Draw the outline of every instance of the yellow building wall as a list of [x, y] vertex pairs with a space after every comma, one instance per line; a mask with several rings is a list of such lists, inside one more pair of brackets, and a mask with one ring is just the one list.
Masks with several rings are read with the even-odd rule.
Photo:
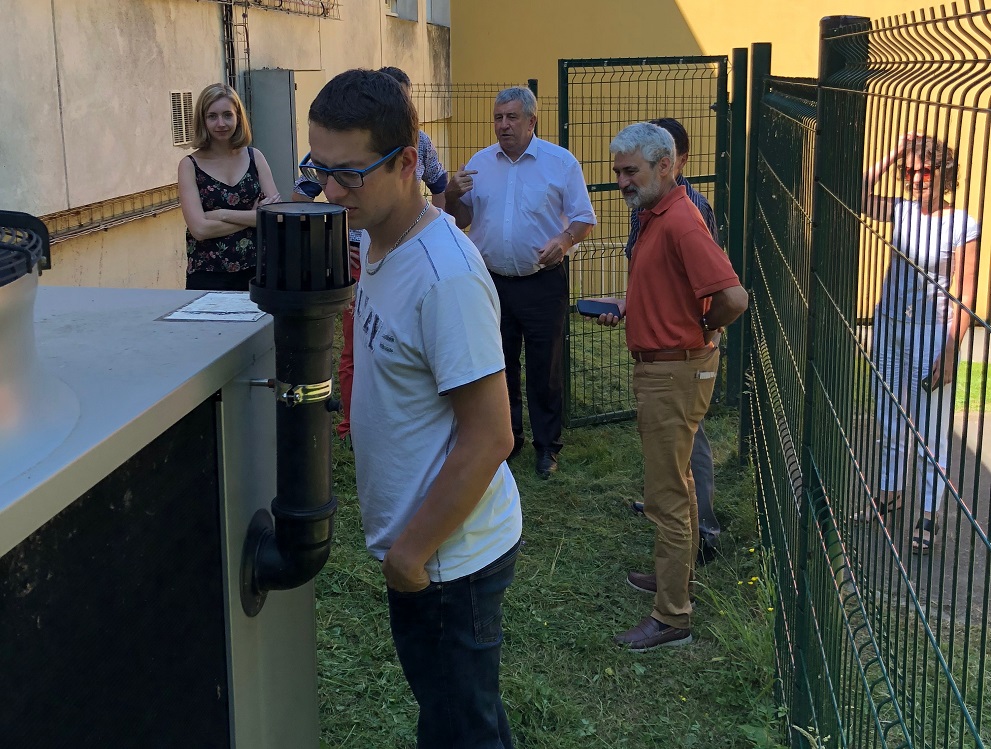
[[[793, 77], [816, 77], [818, 69], [820, 18], [832, 15], [862, 16], [874, 19], [914, 14], [921, 19], [922, 0], [767, 0], [751, 3], [734, 0], [589, 0], [505, 0], [499, 3], [455, 0], [451, 4], [451, 70], [453, 83], [523, 83], [532, 78], [538, 79], [541, 98], [557, 96], [558, 59], [722, 55], [730, 55], [734, 47], [748, 48], [757, 41], [772, 44], [772, 74]], [[989, 266], [983, 257], [979, 274], [978, 311], [986, 316], [991, 305]], [[866, 286], [860, 297], [859, 314], [869, 314], [877, 296], [878, 284], [862, 279]], [[542, 112], [541, 134], [556, 139], [556, 112]], [[979, 216], [976, 184], [967, 191], [965, 202], [972, 215]], [[982, 156], [973, 154], [978, 165]]]
[[777, 75], [812, 76], [817, 73], [819, 20], [828, 15], [860, 15], [875, 18], [907, 13], [917, 7], [904, 0], [762, 0], [752, 3], [727, 0], [576, 0], [560, 1], [508, 0], [498, 3], [457, 0], [451, 3], [452, 23], [451, 48], [453, 82], [540, 80], [542, 94], [556, 90], [558, 58], [580, 58], [703, 55], [728, 55], [734, 47], [748, 47], [755, 42], [772, 42], [772, 72]]

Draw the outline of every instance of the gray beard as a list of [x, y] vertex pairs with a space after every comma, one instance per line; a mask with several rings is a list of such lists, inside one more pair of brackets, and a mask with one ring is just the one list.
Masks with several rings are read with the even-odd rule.
[[659, 189], [642, 188], [637, 190], [635, 195], [629, 196], [623, 196], [626, 203], [631, 210], [642, 210], [645, 205], [649, 205], [655, 202], [660, 193]]

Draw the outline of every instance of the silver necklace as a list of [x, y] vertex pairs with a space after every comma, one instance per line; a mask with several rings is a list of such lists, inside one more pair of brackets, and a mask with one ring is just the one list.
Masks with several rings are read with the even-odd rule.
[[368, 265], [367, 272], [370, 275], [374, 275], [379, 271], [393, 251], [398, 248], [409, 233], [414, 229], [425, 214], [430, 206], [429, 202], [425, 201], [424, 207], [413, 222], [400, 236], [395, 243], [380, 261], [373, 265]]

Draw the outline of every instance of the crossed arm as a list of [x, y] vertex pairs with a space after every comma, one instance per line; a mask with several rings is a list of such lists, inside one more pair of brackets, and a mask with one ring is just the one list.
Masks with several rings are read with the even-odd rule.
[[254, 155], [260, 183], [264, 197], [259, 199], [251, 210], [224, 209], [204, 211], [196, 183], [195, 169], [191, 159], [181, 158], [178, 169], [178, 179], [180, 204], [185, 222], [192, 236], [198, 241], [227, 236], [248, 227], [254, 227], [256, 223], [256, 207], [280, 201], [280, 199], [271, 170], [261, 151], [254, 149]]

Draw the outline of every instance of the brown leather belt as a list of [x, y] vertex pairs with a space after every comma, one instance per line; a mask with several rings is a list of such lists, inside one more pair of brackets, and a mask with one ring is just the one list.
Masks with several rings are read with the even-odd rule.
[[715, 348], [711, 346], [701, 348], [688, 350], [681, 350], [677, 349], [669, 350], [637, 351], [631, 352], [633, 359], [638, 362], [646, 363], [650, 363], [662, 361], [685, 361], [704, 357], [710, 354]]

